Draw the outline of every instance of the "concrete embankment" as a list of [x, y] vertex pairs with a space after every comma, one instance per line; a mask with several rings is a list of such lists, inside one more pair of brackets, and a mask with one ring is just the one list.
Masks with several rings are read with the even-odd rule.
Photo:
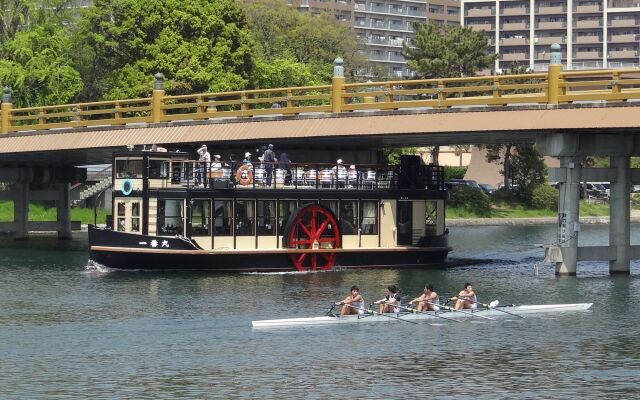
[[[559, 220], [555, 217], [533, 217], [531, 218], [469, 218], [447, 219], [446, 224], [448, 227], [457, 226], [517, 226], [534, 225], [557, 224]], [[609, 224], [609, 216], [601, 216], [599, 217], [584, 217], [580, 218], [580, 224]], [[640, 223], [640, 216], [635, 216], [630, 218], [631, 223]]]

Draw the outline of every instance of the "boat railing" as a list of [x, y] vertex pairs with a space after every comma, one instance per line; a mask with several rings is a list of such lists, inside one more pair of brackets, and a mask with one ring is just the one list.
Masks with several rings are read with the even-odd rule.
[[[421, 166], [420, 170], [412, 174], [410, 178], [402, 177], [402, 170], [397, 166], [384, 166], [364, 164], [352, 165], [317, 163], [291, 163], [287, 165], [261, 162], [252, 163], [232, 162], [203, 162], [190, 160], [186, 161], [171, 161], [170, 172], [162, 180], [162, 187], [185, 187], [191, 189], [236, 189], [240, 190], [261, 189], [356, 190], [415, 189], [444, 190], [444, 183], [442, 167], [436, 166]], [[413, 180], [413, 184], [407, 184], [407, 180]]]

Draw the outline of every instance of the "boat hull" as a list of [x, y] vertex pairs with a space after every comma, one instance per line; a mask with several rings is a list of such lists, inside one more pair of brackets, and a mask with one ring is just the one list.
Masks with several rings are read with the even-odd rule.
[[[123, 233], [89, 227], [90, 260], [112, 269], [133, 270], [200, 270], [220, 272], [272, 272], [297, 271], [292, 264], [291, 255], [298, 251], [294, 249], [251, 250], [202, 250], [196, 243], [180, 237], [158, 237]], [[351, 268], [398, 267], [431, 268], [442, 267], [450, 248], [444, 247], [411, 247], [356, 249], [335, 249], [337, 256], [334, 269]]]
[[532, 305], [510, 306], [475, 311], [470, 315], [471, 310], [464, 310], [464, 312], [452, 311], [432, 312], [418, 313], [396, 313], [381, 315], [322, 316], [316, 317], [281, 319], [252, 321], [253, 328], [267, 328], [300, 326], [354, 323], [387, 322], [399, 322], [398, 318], [403, 320], [412, 321], [441, 321], [448, 322], [443, 318], [468, 319], [482, 317], [515, 317], [507, 313], [512, 313], [517, 315], [530, 314], [588, 311], [594, 303], [580, 303], [574, 304]]

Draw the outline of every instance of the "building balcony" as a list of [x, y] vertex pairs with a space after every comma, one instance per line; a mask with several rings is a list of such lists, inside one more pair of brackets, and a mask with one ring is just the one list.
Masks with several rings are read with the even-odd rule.
[[567, 25], [566, 21], [541, 21], [543, 22], [538, 22], [536, 28], [541, 29], [563, 29], [567, 27]]
[[636, 27], [636, 19], [630, 18], [632, 19], [613, 19], [609, 21], [609, 26], [612, 27]]
[[581, 21], [579, 20], [575, 22], [574, 27], [583, 29], [586, 28], [598, 28], [602, 27], [602, 23], [601, 20], [583, 20]]
[[602, 37], [601, 37], [597, 35], [593, 36], [576, 36], [573, 43], [580, 44], [590, 44], [601, 43], [602, 41]]
[[538, 7], [534, 12], [538, 15], [544, 15], [563, 14], [567, 12], [566, 6], [564, 6], [546, 7], [542, 6], [544, 7]]
[[501, 60], [504, 61], [527, 61], [528, 59], [528, 54], [524, 52], [520, 53], [505, 53], [501, 54]]
[[580, 13], [598, 13], [602, 12], [602, 7], [599, 5], [577, 5], [579, 6], [575, 7], [575, 12]]
[[622, 35], [611, 35], [609, 39], [610, 44], [611, 43], [635, 43], [639, 40], [638, 35], [632, 34], [626, 34]]
[[[550, 53], [547, 51], [538, 51], [535, 55], [535, 60], [538, 61], [549, 61], [550, 57]], [[562, 60], [566, 60], [566, 52], [563, 51], [562, 56]]]
[[472, 9], [468, 9], [465, 15], [469, 17], [483, 17], [494, 16], [495, 14], [495, 9], [493, 8], [470, 8]]
[[494, 25], [490, 23], [486, 23], [484, 24], [479, 24], [467, 25], [470, 27], [475, 31], [479, 31], [483, 30], [489, 32], [489, 31], [493, 31], [494, 27]]
[[609, 52], [609, 59], [628, 59], [633, 58], [637, 59], [639, 55], [637, 50], [613, 50]]
[[529, 24], [526, 22], [511, 22], [507, 23], [503, 23], [501, 26], [501, 30], [512, 30], [510, 31], [517, 30], [529, 30]]
[[534, 43], [537, 45], [551, 45], [555, 43], [561, 44], [566, 42], [566, 38], [563, 36], [545, 36], [543, 37], [539, 37], [534, 39]]
[[500, 45], [503, 46], [527, 45], [529, 44], [529, 42], [528, 38], [504, 38], [500, 39]]
[[579, 51], [579, 50], [575, 52], [574, 59], [601, 59], [602, 57], [602, 51]]
[[500, 11], [500, 15], [503, 16], [529, 15], [529, 9], [526, 7], [518, 7], [514, 8], [505, 8]]

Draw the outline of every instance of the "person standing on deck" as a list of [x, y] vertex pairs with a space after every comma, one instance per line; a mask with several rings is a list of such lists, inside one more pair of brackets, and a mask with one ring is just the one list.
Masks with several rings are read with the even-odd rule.
[[263, 162], [265, 166], [266, 178], [266, 186], [269, 187], [271, 186], [272, 178], [274, 167], [276, 160], [275, 154], [273, 150], [275, 145], [269, 143], [267, 150], [263, 154]]
[[287, 185], [291, 184], [292, 178], [291, 174], [290, 165], [291, 164], [287, 154], [283, 151], [278, 159], [278, 169], [280, 169], [284, 171], [284, 184]]
[[398, 307], [401, 303], [401, 296], [399, 295], [397, 287], [394, 285], [389, 285], [387, 288], [388, 292], [387, 296], [380, 300], [373, 303], [375, 304], [379, 304], [379, 313], [396, 313], [400, 311]]
[[209, 165], [211, 161], [211, 157], [209, 153], [205, 144], [203, 144], [200, 149], [196, 152], [199, 154], [200, 168], [200, 172], [199, 187], [203, 188], [207, 186], [208, 181], [208, 177]]
[[340, 315], [351, 315], [364, 314], [364, 300], [362, 296], [359, 292], [359, 288], [355, 285], [350, 288], [350, 295], [340, 302], [334, 304], [338, 305], [342, 305]]
[[470, 283], [465, 283], [463, 290], [459, 292], [458, 296], [453, 297], [450, 299], [456, 301], [454, 308], [455, 310], [470, 309], [475, 309], [477, 306], [477, 297]]
[[418, 297], [410, 301], [409, 304], [418, 304], [417, 312], [430, 311], [438, 311], [439, 297], [437, 293], [433, 291], [433, 287], [431, 284], [427, 284], [424, 289], [424, 292]]

